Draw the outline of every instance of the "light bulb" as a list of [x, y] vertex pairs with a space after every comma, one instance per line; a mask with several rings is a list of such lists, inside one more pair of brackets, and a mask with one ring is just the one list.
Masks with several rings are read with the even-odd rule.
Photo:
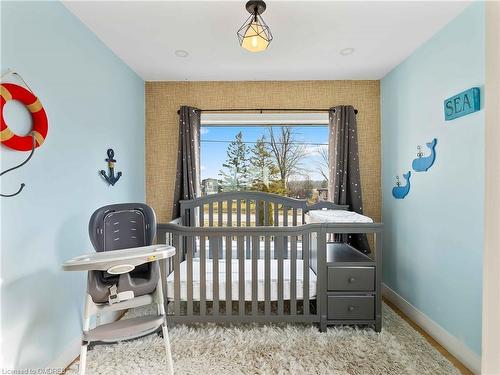
[[269, 41], [265, 39], [265, 34], [261, 25], [258, 21], [253, 21], [248, 27], [243, 38], [242, 47], [252, 52], [257, 52], [264, 51], [267, 47], [269, 45]]

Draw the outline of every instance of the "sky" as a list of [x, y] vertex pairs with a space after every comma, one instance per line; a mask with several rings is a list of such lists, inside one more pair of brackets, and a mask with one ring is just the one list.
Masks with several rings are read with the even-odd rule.
[[[268, 131], [268, 127], [252, 126], [216, 127], [202, 126], [201, 131], [201, 175], [202, 179], [209, 178], [220, 178], [219, 172], [226, 159], [226, 152], [228, 144], [235, 139], [235, 136], [241, 131], [243, 135], [243, 142], [254, 142], [263, 135], [266, 135], [266, 139], [269, 140]], [[308, 155], [304, 158], [303, 167], [306, 171], [302, 176], [298, 176], [297, 179], [304, 179], [307, 173], [312, 180], [323, 180], [317, 169], [318, 163], [321, 158], [318, 153], [318, 148], [323, 147], [328, 147], [328, 126], [321, 126], [306, 125], [304, 126], [295, 126], [296, 138], [298, 142], [304, 143], [308, 150]], [[247, 143], [248, 146], [253, 146], [253, 143]]]

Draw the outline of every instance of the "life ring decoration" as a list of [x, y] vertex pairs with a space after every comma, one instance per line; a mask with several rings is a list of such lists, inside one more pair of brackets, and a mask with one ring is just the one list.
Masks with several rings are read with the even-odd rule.
[[[33, 148], [33, 136], [35, 141], [35, 148], [43, 144], [48, 132], [48, 122], [46, 113], [40, 101], [32, 92], [21, 86], [10, 83], [4, 83], [0, 85], [0, 114], [1, 118], [0, 133], [0, 140], [2, 144], [12, 149], [20, 151], [31, 151]], [[4, 118], [3, 111], [4, 105], [10, 100], [15, 100], [19, 101], [25, 105], [27, 109], [31, 114], [33, 125], [31, 132], [27, 135], [21, 136], [14, 133], [10, 130]]]

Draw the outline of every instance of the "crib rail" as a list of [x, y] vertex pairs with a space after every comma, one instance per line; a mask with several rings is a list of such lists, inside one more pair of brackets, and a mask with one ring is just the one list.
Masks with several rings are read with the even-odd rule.
[[242, 192], [229, 192], [209, 195], [189, 200], [180, 201], [181, 215], [184, 226], [238, 226], [250, 227], [257, 226], [282, 226], [301, 225], [304, 221], [304, 215], [307, 205], [305, 200], [291, 198], [269, 193], [246, 191]]
[[[382, 224], [329, 224], [323, 223], [284, 227], [270, 226], [240, 227], [236, 226], [191, 227], [170, 223], [157, 225], [157, 242], [176, 246], [176, 255], [162, 269], [166, 281], [169, 275], [173, 277], [173, 289], [165, 286], [164, 291], [170, 321], [177, 322], [292, 322], [319, 322], [326, 317], [326, 274], [326, 237], [332, 233], [381, 233]], [[315, 295], [311, 296], [312, 276], [316, 281]], [[272, 264], [277, 264], [275, 273]], [[181, 269], [182, 261], [186, 268]], [[263, 278], [263, 285], [258, 283]]]

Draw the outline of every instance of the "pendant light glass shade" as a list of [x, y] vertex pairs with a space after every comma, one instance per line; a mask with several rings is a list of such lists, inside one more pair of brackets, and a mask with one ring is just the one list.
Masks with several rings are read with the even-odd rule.
[[260, 52], [265, 50], [273, 39], [271, 31], [258, 12], [256, 7], [256, 9], [240, 28], [237, 33], [240, 45], [247, 50], [253, 52]]

